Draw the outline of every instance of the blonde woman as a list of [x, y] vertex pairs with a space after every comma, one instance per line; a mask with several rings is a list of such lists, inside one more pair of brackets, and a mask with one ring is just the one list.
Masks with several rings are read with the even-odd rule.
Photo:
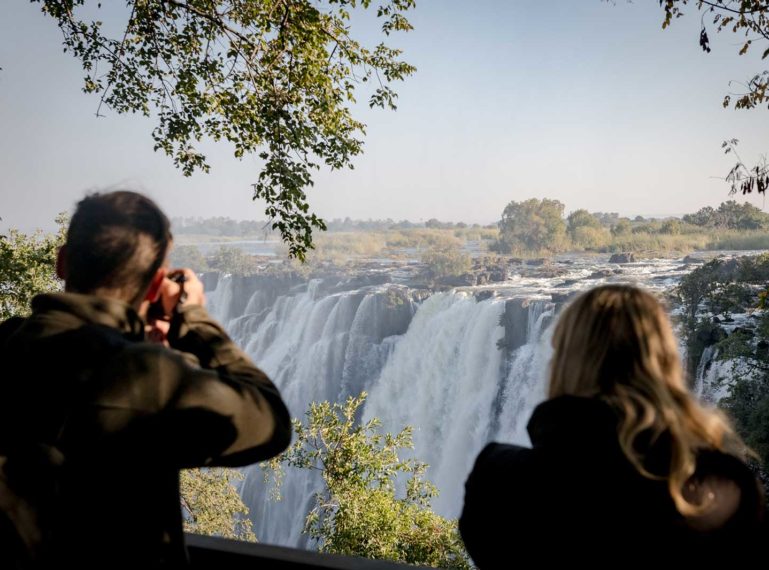
[[523, 546], [533, 550], [534, 560], [614, 560], [620, 567], [677, 553], [687, 560], [744, 557], [761, 541], [764, 507], [761, 487], [742, 459], [748, 451], [723, 415], [700, 405], [687, 389], [674, 336], [667, 314], [653, 295], [634, 287], [610, 284], [583, 293], [565, 309], [554, 331], [548, 400], [536, 408], [528, 425], [532, 448], [492, 443], [481, 452], [466, 484], [465, 504], [459, 527], [469, 552], [480, 568], [512, 567]]

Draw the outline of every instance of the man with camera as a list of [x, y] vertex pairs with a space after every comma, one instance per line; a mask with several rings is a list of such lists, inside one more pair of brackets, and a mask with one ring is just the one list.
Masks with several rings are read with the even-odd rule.
[[0, 357], [4, 366], [0, 386], [0, 447], [5, 477], [22, 497], [26, 491], [40, 510], [31, 529], [17, 528], [28, 548], [43, 565], [73, 563], [80, 567], [136, 567], [179, 566], [185, 563], [179, 488], [179, 469], [206, 466], [242, 466], [277, 455], [290, 443], [290, 417], [276, 387], [229, 338], [204, 309], [203, 285], [189, 269], [168, 270], [167, 257], [171, 245], [170, 222], [152, 201], [138, 193], [121, 191], [88, 196], [77, 205], [56, 270], [65, 282], [65, 293], [36, 296], [30, 317], [12, 319], [0, 325]]

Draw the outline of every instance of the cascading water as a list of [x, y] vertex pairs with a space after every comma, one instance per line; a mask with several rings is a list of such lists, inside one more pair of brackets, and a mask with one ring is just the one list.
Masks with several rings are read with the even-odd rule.
[[[243, 314], [235, 318], [231, 309], [237, 284], [225, 277], [209, 296], [213, 314], [222, 319], [233, 337], [276, 382], [295, 417], [301, 417], [312, 401], [341, 401], [366, 389], [369, 393], [363, 418], [380, 417], [384, 430], [394, 433], [411, 424], [414, 428], [415, 457], [429, 464], [428, 476], [441, 492], [432, 505], [438, 513], [456, 518], [462, 505], [463, 483], [479, 450], [492, 438], [527, 442], [523, 426], [535, 404], [544, 397], [542, 375], [549, 348], [540, 341], [543, 326], [552, 318], [554, 305], [545, 301], [529, 302], [519, 315], [522, 345], [509, 354], [497, 346], [506, 334], [501, 322], [506, 301], [492, 298], [479, 303], [471, 293], [434, 293], [418, 306], [409, 301], [405, 288], [390, 285], [324, 294], [324, 284], [317, 280], [271, 300], [260, 290], [243, 303]], [[320, 482], [316, 474], [287, 468], [281, 490], [282, 501], [267, 499], [259, 467], [250, 468], [241, 491], [253, 515], [256, 535], [264, 542], [303, 546], [306, 540], [301, 533], [303, 521]]]
[[712, 386], [712, 381], [711, 372], [716, 372], [713, 368], [714, 361], [716, 361], [718, 354], [718, 350], [712, 346], [707, 346], [703, 351], [695, 373], [695, 379], [693, 389], [694, 393], [701, 399], [707, 399]]
[[[517, 421], [519, 415], [527, 417], [540, 398], [538, 371], [531, 367], [541, 353], [538, 341], [546, 303], [529, 304], [529, 316], [532, 326], [524, 323], [530, 335], [525, 345], [512, 355], [513, 366], [505, 366], [505, 354], [496, 346], [505, 334], [500, 322], [505, 302], [493, 299], [479, 303], [470, 295], [459, 293], [442, 293], [431, 296], [419, 309], [408, 331], [399, 341], [372, 389], [363, 418], [379, 417], [386, 431], [398, 431], [405, 425], [414, 425], [414, 455], [429, 465], [428, 476], [442, 492], [433, 503], [434, 510], [446, 516], [457, 517], [461, 508], [464, 482], [476, 456], [487, 442], [498, 437], [505, 420], [495, 422], [495, 404], [501, 400], [502, 414], [509, 421]], [[505, 382], [500, 382], [500, 372], [509, 367], [511, 371]]]
[[[440, 514], [456, 518], [462, 506], [463, 483], [479, 450], [491, 439], [528, 445], [526, 424], [534, 407], [544, 399], [552, 322], [557, 308], [551, 297], [560, 301], [587, 285], [614, 280], [617, 271], [606, 269], [591, 282], [595, 261], [584, 267], [573, 261], [568, 274], [538, 278], [517, 278], [498, 288], [498, 298], [480, 289], [429, 294], [390, 283], [395, 271], [386, 279], [332, 278], [304, 282], [296, 278], [222, 278], [209, 294], [210, 309], [235, 339], [278, 385], [294, 417], [302, 418], [311, 402], [326, 400], [339, 402], [364, 390], [369, 393], [362, 417], [379, 417], [386, 432], [397, 433], [407, 425], [414, 426], [414, 457], [429, 464], [428, 477], [441, 491], [432, 506]], [[279, 502], [268, 498], [260, 467], [249, 467], [240, 491], [250, 509], [256, 534], [262, 542], [309, 547], [301, 528], [321, 483], [317, 473], [286, 468]], [[668, 282], [682, 272], [674, 262], [659, 262], [646, 272], [631, 267], [653, 287], [662, 276]]]
[[749, 361], [743, 358], [733, 358], [719, 359], [719, 352], [713, 345], [704, 349], [697, 368], [693, 389], [695, 393], [705, 404], [716, 405], [724, 398], [730, 395], [732, 380], [736, 378], [744, 379], [755, 378], [756, 370]]
[[543, 328], [552, 322], [555, 311], [555, 304], [538, 301], [530, 304], [529, 327], [526, 343], [516, 349], [511, 355], [509, 371], [502, 385], [500, 394], [502, 402], [500, 418], [496, 421], [498, 426], [494, 437], [502, 441], [525, 445], [530, 444], [526, 426], [531, 412], [537, 404], [545, 399], [547, 367], [552, 351], [550, 344], [552, 333], [551, 327]]

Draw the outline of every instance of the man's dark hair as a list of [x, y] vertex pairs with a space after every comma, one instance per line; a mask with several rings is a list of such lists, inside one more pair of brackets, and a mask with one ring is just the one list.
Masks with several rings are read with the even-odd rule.
[[94, 193], [79, 202], [70, 223], [67, 236], [66, 273], [67, 290], [82, 293], [89, 293], [99, 289], [120, 290], [126, 300], [133, 302], [143, 295], [153, 276], [164, 260], [171, 240], [169, 220], [152, 200], [138, 193], [127, 191], [116, 191], [104, 194]]

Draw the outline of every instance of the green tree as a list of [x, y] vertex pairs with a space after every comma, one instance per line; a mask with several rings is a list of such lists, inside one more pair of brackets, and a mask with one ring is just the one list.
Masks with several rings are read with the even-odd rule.
[[498, 224], [500, 236], [497, 248], [504, 253], [520, 251], [557, 251], [563, 249], [566, 232], [566, 225], [563, 219], [565, 205], [556, 200], [544, 199], [540, 200], [534, 198], [521, 202], [511, 201], [504, 209], [501, 220]]
[[0, 236], [0, 319], [4, 320], [13, 316], [24, 316], [29, 313], [31, 299], [38, 294], [62, 290], [63, 284], [56, 275], [56, 258], [59, 247], [64, 243], [67, 220], [66, 214], [60, 214], [56, 220], [60, 230], [55, 234], [47, 234], [40, 231], [27, 235], [15, 229], [9, 230], [8, 235]]
[[731, 229], [744, 230], [754, 230], [763, 229], [769, 226], [769, 214], [767, 214], [755, 206], [747, 202], [740, 204], [733, 200], [729, 200], [721, 204], [715, 212], [716, 223], [719, 227]]
[[614, 212], [594, 212], [590, 214], [599, 221], [602, 226], [609, 228], [618, 222], [620, 218], [618, 213]]
[[212, 269], [235, 275], [251, 275], [257, 272], [259, 268], [255, 257], [236, 247], [222, 246], [208, 259], [208, 266]]
[[255, 542], [256, 538], [253, 532], [248, 510], [232, 482], [242, 480], [244, 476], [241, 472], [232, 469], [214, 468], [204, 468], [206, 469], [182, 470], [180, 479], [185, 532]]
[[[342, 404], [325, 402], [311, 404], [306, 423], [294, 421], [295, 441], [285, 453], [271, 462], [278, 471], [281, 463], [298, 468], [318, 470], [322, 475], [324, 486], [316, 495], [314, 507], [306, 518], [305, 530], [317, 543], [321, 551], [447, 568], [471, 568], [455, 522], [440, 517], [429, 509], [431, 499], [438, 493], [435, 487], [423, 478], [427, 465], [414, 459], [404, 459], [399, 455], [412, 447], [412, 429], [408, 427], [396, 435], [379, 433], [379, 420], [374, 419], [362, 424], [355, 420], [366, 397], [365, 393]], [[404, 483], [404, 492], [398, 493], [398, 481]]]
[[198, 247], [193, 245], [182, 245], [180, 246], [174, 246], [171, 252], [169, 262], [172, 267], [187, 267], [192, 269], [197, 272], [208, 271], [208, 263]]
[[470, 256], [463, 252], [459, 246], [452, 245], [431, 247], [422, 253], [421, 260], [426, 266], [431, 276], [436, 279], [461, 275], [468, 272], [472, 265]]
[[716, 225], [716, 213], [715, 209], [709, 206], [707, 206], [702, 208], [693, 214], [687, 214], [683, 216], [682, 220], [686, 223], [702, 227], [712, 227]]
[[599, 228], [603, 226], [599, 220], [585, 209], [579, 209], [570, 213], [567, 219], [567, 231], [572, 238], [573, 239], [577, 229], [581, 227], [588, 227]]
[[682, 225], [681, 221], [675, 218], [671, 218], [664, 221], [660, 228], [660, 233], [668, 235], [678, 235], [682, 233]]
[[611, 240], [611, 235], [609, 231], [603, 227], [595, 227], [581, 226], [576, 229], [573, 242], [577, 248], [589, 250], [598, 250], [608, 245]]
[[694, 321], [700, 308], [700, 304], [709, 298], [724, 278], [724, 273], [723, 269], [724, 263], [721, 259], [714, 259], [682, 277], [676, 289], [676, 294], [689, 320]]
[[412, 28], [404, 14], [415, 5], [411, 0], [333, 0], [266, 0], [240, 1], [214, 0], [126, 0], [125, 18], [110, 23], [111, 34], [100, 20], [88, 17], [102, 10], [99, 0], [31, 0], [41, 4], [43, 12], [54, 19], [63, 33], [64, 49], [81, 61], [85, 76], [83, 91], [101, 96], [97, 116], [103, 105], [118, 113], [139, 113], [158, 120], [152, 134], [155, 149], [166, 153], [186, 176], [210, 166], [197, 144], [204, 139], [229, 141], [237, 158], [257, 153], [263, 165], [253, 187], [253, 197], [267, 201], [266, 215], [288, 244], [290, 254], [301, 259], [312, 245], [312, 229], [326, 229], [323, 220], [309, 210], [305, 189], [312, 185], [312, 172], [324, 165], [334, 170], [352, 166], [352, 158], [361, 153], [365, 125], [353, 117], [350, 108], [362, 83], [372, 82], [369, 106], [394, 109], [397, 96], [391, 86], [414, 72], [415, 68], [401, 59], [401, 51], [383, 43], [368, 48], [351, 35], [350, 21], [354, 10], [374, 8], [385, 36]]
[[632, 224], [627, 218], [623, 218], [618, 220], [616, 224], [611, 227], [611, 232], [612, 236], [616, 237], [621, 236], [625, 236], [631, 234], [632, 230]]
[[579, 248], [594, 249], [606, 244], [609, 239], [609, 235], [600, 220], [594, 215], [583, 209], [579, 209], [569, 214], [567, 221], [567, 228], [566, 230], [574, 245]]

